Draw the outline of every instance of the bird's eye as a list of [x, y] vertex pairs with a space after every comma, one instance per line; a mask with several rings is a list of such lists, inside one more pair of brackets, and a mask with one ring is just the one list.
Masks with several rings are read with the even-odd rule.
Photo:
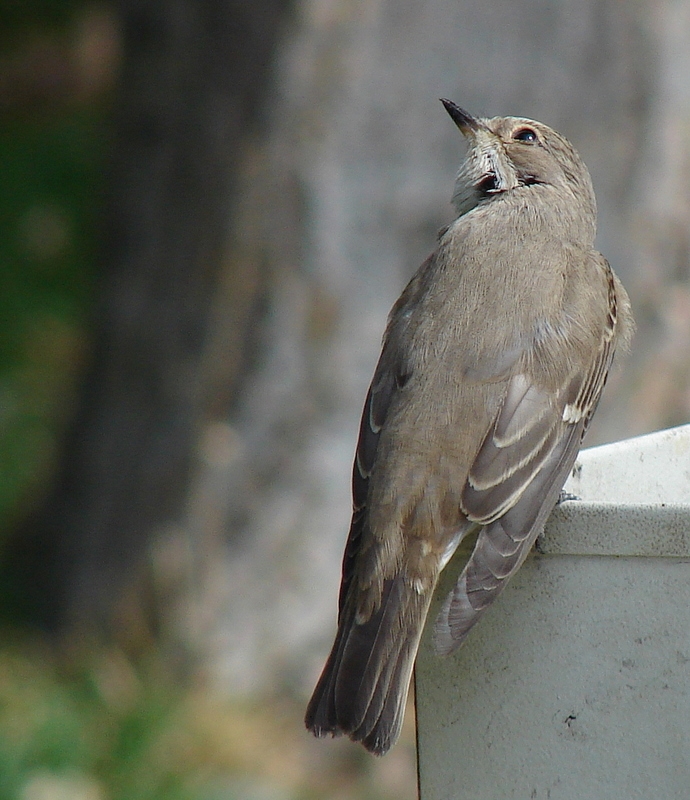
[[519, 129], [513, 133], [512, 139], [528, 143], [537, 143], [539, 140], [536, 132], [533, 128], [525, 127]]

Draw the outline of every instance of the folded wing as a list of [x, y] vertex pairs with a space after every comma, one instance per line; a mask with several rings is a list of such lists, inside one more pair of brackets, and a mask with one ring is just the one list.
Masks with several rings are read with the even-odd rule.
[[460, 645], [486, 608], [492, 603], [524, 561], [555, 503], [576, 457], [586, 428], [599, 400], [613, 356], [613, 333], [615, 322], [614, 316], [605, 330], [597, 356], [590, 368], [573, 374], [556, 394], [537, 386], [525, 371], [510, 378], [505, 399], [479, 450], [468, 476], [462, 495], [463, 510], [468, 519], [482, 526], [473, 552], [454, 589], [446, 599], [435, 623], [434, 644], [438, 653], [450, 653]]

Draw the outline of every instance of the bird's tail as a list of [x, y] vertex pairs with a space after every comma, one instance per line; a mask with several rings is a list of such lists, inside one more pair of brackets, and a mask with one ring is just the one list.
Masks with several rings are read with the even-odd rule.
[[433, 590], [417, 593], [403, 574], [385, 582], [381, 606], [369, 619], [361, 623], [357, 621], [356, 607], [350, 596], [343, 608], [334, 645], [307, 709], [305, 721], [307, 728], [317, 736], [348, 734], [353, 741], [359, 741], [375, 755], [384, 755], [398, 738], [403, 720], [407, 695], [415, 658]]

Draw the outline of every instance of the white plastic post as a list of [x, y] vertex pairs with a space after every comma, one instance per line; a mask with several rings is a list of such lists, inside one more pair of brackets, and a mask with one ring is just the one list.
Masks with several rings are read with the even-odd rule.
[[[457, 653], [443, 659], [434, 655], [427, 629], [417, 658], [416, 683], [420, 800], [674, 800], [690, 799], [690, 425], [583, 451], [565, 488], [582, 499], [557, 506], [534, 552]], [[429, 620], [457, 576], [457, 564], [446, 568]]]

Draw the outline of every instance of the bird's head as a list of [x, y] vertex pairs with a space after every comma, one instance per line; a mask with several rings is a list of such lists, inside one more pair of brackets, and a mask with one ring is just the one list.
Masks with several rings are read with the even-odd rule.
[[576, 211], [580, 223], [593, 234], [596, 214], [596, 204], [590, 176], [586, 166], [571, 144], [561, 135], [544, 124], [529, 119], [514, 117], [475, 118], [451, 101], [443, 99], [442, 103], [468, 142], [467, 156], [458, 174], [453, 197], [453, 202], [461, 216], [480, 204], [504, 199], [517, 192], [529, 204], [531, 191], [544, 202], [557, 207], [561, 205]]

